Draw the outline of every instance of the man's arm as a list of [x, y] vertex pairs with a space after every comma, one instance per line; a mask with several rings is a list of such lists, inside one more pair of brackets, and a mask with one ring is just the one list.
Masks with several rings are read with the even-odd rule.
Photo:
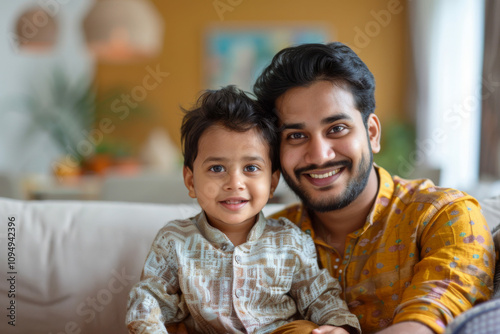
[[495, 264], [495, 259], [493, 243], [485, 220], [476, 201], [471, 199], [454, 202], [438, 207], [436, 212], [432, 213], [432, 217], [422, 216], [426, 220], [419, 226], [417, 241], [420, 249], [420, 261], [413, 267], [414, 275], [404, 294], [399, 306], [395, 309], [394, 324], [403, 324], [393, 328], [389, 326], [387, 333], [406, 333], [404, 324], [413, 323], [422, 324], [437, 333], [442, 333], [447, 325], [458, 315], [479, 303], [489, 299], [493, 285], [493, 272]]

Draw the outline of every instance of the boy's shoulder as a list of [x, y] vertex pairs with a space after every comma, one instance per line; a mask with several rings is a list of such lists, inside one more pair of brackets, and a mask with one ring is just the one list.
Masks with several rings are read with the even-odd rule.
[[278, 211], [271, 214], [267, 216], [267, 218], [271, 218], [278, 219], [283, 217], [288, 219], [290, 222], [299, 221], [302, 214], [303, 209], [303, 205], [300, 203], [293, 203]]
[[266, 224], [269, 229], [278, 233], [284, 233], [293, 234], [299, 236], [308, 235], [304, 232], [295, 224], [286, 217], [273, 215], [274, 216], [270, 218], [266, 218]]
[[198, 232], [198, 228], [196, 226], [195, 222], [196, 216], [194, 216], [186, 219], [182, 219], [172, 220], [168, 222], [159, 230], [157, 234], [157, 239], [158, 237], [165, 238], [173, 238], [180, 237], [184, 238]]

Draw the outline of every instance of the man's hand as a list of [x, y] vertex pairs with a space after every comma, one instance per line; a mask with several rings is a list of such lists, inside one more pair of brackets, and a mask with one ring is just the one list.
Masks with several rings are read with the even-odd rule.
[[435, 334], [435, 332], [425, 325], [421, 323], [413, 321], [409, 321], [407, 322], [403, 322], [392, 325], [382, 330], [376, 333], [378, 334]]
[[187, 330], [184, 324], [185, 323], [176, 323], [178, 324], [173, 324], [168, 326], [167, 328], [167, 332], [169, 333], [182, 334], [188, 334]]
[[341, 327], [332, 326], [328, 325], [323, 325], [319, 327], [311, 331], [313, 332], [310, 333], [315, 334], [349, 334], [349, 332], [343, 328]]

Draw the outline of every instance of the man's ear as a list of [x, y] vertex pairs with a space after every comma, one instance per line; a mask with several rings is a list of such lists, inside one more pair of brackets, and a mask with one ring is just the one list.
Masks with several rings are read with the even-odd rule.
[[375, 154], [379, 152], [381, 147], [380, 148], [381, 129], [381, 125], [378, 117], [373, 113], [371, 113], [368, 118], [367, 123], [367, 130], [368, 138], [370, 142], [372, 151]]
[[184, 183], [189, 192], [190, 193], [188, 193], [191, 198], [196, 198], [196, 193], [194, 189], [194, 185], [193, 174], [192, 170], [189, 167], [185, 166], [183, 168], [183, 173]]
[[274, 193], [278, 185], [280, 177], [280, 172], [281, 171], [277, 170], [276, 171], [272, 173], [271, 180], [270, 194], [270, 198], [272, 198]]

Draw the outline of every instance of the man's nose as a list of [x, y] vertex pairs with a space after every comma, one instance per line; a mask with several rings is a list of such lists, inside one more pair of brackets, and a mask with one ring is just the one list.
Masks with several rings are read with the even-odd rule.
[[308, 164], [322, 165], [328, 161], [332, 160], [335, 156], [335, 152], [334, 150], [332, 141], [322, 137], [318, 136], [314, 137], [311, 137], [304, 160]]

